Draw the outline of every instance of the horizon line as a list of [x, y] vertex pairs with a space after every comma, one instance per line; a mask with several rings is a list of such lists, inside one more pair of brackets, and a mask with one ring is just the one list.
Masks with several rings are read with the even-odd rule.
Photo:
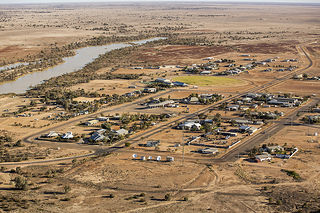
[[[87, 0], [83, 1], [79, 0], [71, 1], [66, 0], [62, 0], [60, 1], [44, 2], [38, 1], [40, 2], [0, 2], [0, 5], [31, 5], [38, 4], [36, 5], [57, 4], [72, 4], [99, 3], [151, 3], [158, 3], [156, 2], [162, 3], [196, 3], [195, 2], [191, 0], [173, 0], [175, 1], [167, 0], [152, 0], [154, 1], [146, 0], [125, 0], [121, 1], [111, 0], [101, 0], [103, 1], [95, 0]], [[280, 0], [272, 0], [260, 2], [259, 0], [246, 0], [242, 1], [232, 0], [225, 1], [221, 0], [203, 0], [196, 2], [197, 3], [223, 3], [228, 4], [232, 3], [241, 4], [260, 4], [264, 5], [273, 4], [280, 5], [278, 4], [297, 5], [320, 5], [320, 2], [304, 2], [300, 1], [298, 2], [294, 2], [286, 0], [278, 1]]]

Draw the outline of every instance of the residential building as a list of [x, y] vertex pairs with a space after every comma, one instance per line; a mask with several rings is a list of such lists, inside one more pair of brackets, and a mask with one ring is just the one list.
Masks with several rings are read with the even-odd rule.
[[206, 149], [202, 149], [198, 151], [201, 152], [203, 154], [214, 154], [218, 152], [218, 149], [214, 148], [204, 148]]

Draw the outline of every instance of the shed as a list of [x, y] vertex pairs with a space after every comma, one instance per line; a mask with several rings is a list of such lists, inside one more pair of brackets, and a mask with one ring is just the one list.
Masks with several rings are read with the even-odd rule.
[[91, 120], [90, 120], [86, 122], [85, 121], [85, 125], [90, 126], [95, 124], [99, 122], [99, 120], [95, 119]]
[[268, 153], [264, 152], [260, 155], [256, 155], [255, 157], [255, 161], [258, 162], [260, 162], [268, 160], [271, 160], [272, 158], [272, 156]]
[[168, 156], [167, 156], [166, 160], [169, 162], [173, 162], [174, 161], [174, 157]]

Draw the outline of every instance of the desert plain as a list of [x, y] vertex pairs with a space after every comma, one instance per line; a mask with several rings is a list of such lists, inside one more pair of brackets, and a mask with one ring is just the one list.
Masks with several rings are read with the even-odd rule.
[[[0, 94], [0, 128], [1, 132], [0, 155], [0, 211], [19, 212], [291, 212], [320, 212], [320, 168], [319, 121], [314, 123], [306, 122], [305, 117], [319, 115], [316, 111], [319, 103], [320, 24], [320, 4], [240, 3], [124, 2], [115, 3], [0, 4], [0, 66], [17, 63], [31, 62], [36, 64], [1, 71], [1, 83], [6, 83], [33, 72], [40, 72], [52, 66], [51, 62], [63, 63], [62, 57], [72, 57], [74, 50], [91, 46], [135, 41], [149, 38], [162, 37], [166, 39], [113, 51], [100, 57], [83, 69], [50, 79], [22, 94]], [[269, 94], [275, 97], [297, 98], [303, 100], [301, 105], [285, 107], [265, 103], [252, 109], [250, 104], [237, 102], [250, 93]], [[288, 149], [299, 149], [290, 159], [276, 158], [257, 163], [251, 153], [262, 148], [263, 144], [283, 146]], [[235, 138], [225, 139], [216, 130], [229, 133], [241, 126], [230, 121], [239, 119], [264, 120], [262, 125], [254, 125], [258, 130], [252, 134], [238, 132]], [[205, 120], [215, 120], [206, 129], [186, 130], [177, 127], [187, 120]], [[100, 129], [110, 130], [109, 138], [98, 143], [90, 141], [91, 134]], [[217, 100], [192, 103], [187, 99], [201, 94], [217, 94]], [[154, 100], [173, 100], [179, 107], [150, 107]], [[154, 83], [159, 78], [187, 83], [186, 88]], [[240, 69], [253, 62], [258, 65], [236, 74], [227, 72], [236, 67]], [[203, 154], [198, 151], [204, 147], [217, 147], [217, 154]], [[272, 119], [254, 117], [254, 113], [262, 115], [270, 112], [282, 115]], [[65, 141], [59, 136], [71, 131], [75, 139]], [[156, 147], [145, 147], [146, 142], [161, 140], [161, 145]], [[88, 125], [84, 123], [100, 117], [111, 119]], [[114, 132], [120, 129], [130, 130], [130, 134], [121, 137]], [[153, 86], [157, 88], [157, 93], [137, 93]], [[225, 108], [240, 103], [242, 108], [235, 111]], [[41, 137], [51, 132], [62, 134], [54, 138]], [[208, 73], [201, 74], [210, 64], [214, 68]], [[199, 136], [212, 131], [210, 136]], [[166, 160], [168, 156], [173, 157], [174, 161]], [[186, 143], [195, 139], [195, 143]]]

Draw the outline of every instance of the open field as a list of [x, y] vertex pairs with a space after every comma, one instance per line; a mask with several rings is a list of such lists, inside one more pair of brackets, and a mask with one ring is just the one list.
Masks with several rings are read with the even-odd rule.
[[192, 85], [207, 86], [230, 86], [230, 85], [234, 86], [238, 86], [242, 84], [245, 84], [245, 82], [240, 81], [240, 80], [222, 77], [203, 76], [185, 76], [181, 77], [176, 77], [171, 80], [178, 81]]
[[[167, 40], [133, 47], [125, 53], [117, 52], [89, 68], [78, 76], [66, 75], [56, 80], [50, 88], [40, 88], [35, 96], [20, 95], [0, 96], [0, 152], [1, 158], [0, 185], [0, 211], [25, 212], [242, 212], [317, 212], [320, 208], [320, 166], [319, 125], [306, 125], [301, 119], [306, 115], [317, 115], [308, 111], [311, 105], [319, 104], [320, 81], [306, 78], [292, 80], [293, 75], [300, 74], [309, 77], [320, 76], [319, 4], [306, 5], [283, 4], [180, 3], [134, 3], [102, 3], [11, 5], [0, 5], [0, 64], [6, 64], [18, 61], [26, 61], [34, 57], [45, 57], [42, 51], [63, 50], [91, 41], [91, 45], [105, 36], [113, 38], [116, 43], [120, 36], [132, 36], [141, 35], [149, 37], [166, 36]], [[253, 140], [256, 147], [271, 143], [287, 147], [296, 147], [300, 150], [290, 159], [277, 158], [259, 163], [252, 162], [247, 154], [255, 147], [240, 148]], [[299, 107], [264, 106], [268, 103], [253, 107], [250, 101], [239, 102], [247, 92], [294, 97], [313, 97]], [[113, 130], [135, 128], [133, 133], [113, 144], [114, 134], [111, 140], [91, 145], [85, 143], [94, 132], [109, 124]], [[200, 118], [212, 120], [211, 130], [213, 134], [202, 138], [193, 145], [183, 146], [185, 141], [204, 134], [205, 130], [182, 130], [175, 127], [186, 120], [196, 120]], [[148, 93], [126, 102], [129, 98], [125, 94], [143, 90], [158, 77], [188, 83], [188, 87], [166, 87], [156, 93]], [[262, 125], [251, 124], [260, 129], [253, 134], [238, 132], [240, 125], [232, 123], [232, 119], [258, 120], [251, 113], [265, 121]], [[190, 103], [185, 100], [192, 96], [209, 93], [224, 95], [219, 102]], [[208, 62], [216, 65], [211, 76], [201, 76], [197, 73], [183, 71], [184, 67], [203, 66]], [[51, 131], [62, 133], [70, 131], [79, 139], [62, 142], [57, 138], [34, 139]], [[272, 60], [241, 73], [227, 76], [212, 76], [236, 67], [242, 67], [254, 62], [262, 62]], [[242, 141], [239, 145], [229, 148], [218, 148], [218, 154], [212, 155], [197, 153], [204, 145], [229, 145], [238, 140]], [[149, 108], [144, 102], [171, 100], [178, 101], [180, 107]], [[101, 121], [87, 126], [82, 123], [102, 116], [110, 117], [110, 121]], [[218, 128], [225, 132], [237, 132], [237, 136], [228, 139], [214, 131]], [[265, 113], [285, 113], [277, 119], [260, 118]], [[160, 147], [138, 146], [161, 139]], [[223, 103], [244, 107], [235, 111], [227, 110]], [[26, 182], [19, 190], [15, 183], [20, 176]], [[167, 163], [166, 156], [173, 156], [175, 161]], [[152, 160], [139, 160], [143, 156], [152, 156]], [[151, 116], [160, 115], [171, 115], [160, 119]], [[229, 155], [230, 161], [219, 160]], [[125, 120], [140, 116], [138, 120]], [[154, 160], [161, 155], [161, 161]], [[67, 84], [77, 80], [75, 84]]]

